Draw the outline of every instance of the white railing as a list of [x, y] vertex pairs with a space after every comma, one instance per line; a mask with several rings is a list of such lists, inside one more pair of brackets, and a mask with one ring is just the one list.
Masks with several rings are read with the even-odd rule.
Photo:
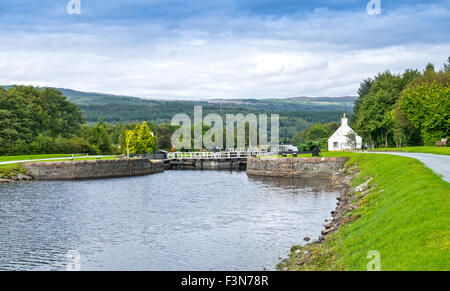
[[266, 152], [248, 151], [235, 151], [233, 152], [229, 151], [227, 152], [180, 152], [168, 153], [168, 159], [174, 160], [205, 159], [209, 160], [214, 159], [238, 159], [252, 157], [260, 156], [273, 155], [273, 153]]

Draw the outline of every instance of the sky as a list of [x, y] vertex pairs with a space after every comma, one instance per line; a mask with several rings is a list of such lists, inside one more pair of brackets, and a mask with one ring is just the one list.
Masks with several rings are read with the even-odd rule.
[[361, 81], [388, 69], [395, 73], [400, 73], [409, 68], [422, 70], [429, 61], [439, 68], [450, 55], [450, 0], [380, 0], [381, 14], [369, 14], [366, 7], [370, 0], [321, 0], [317, 1], [285, 0], [81, 0], [81, 14], [68, 14], [66, 7], [70, 0], [0, 0], [0, 85], [18, 84], [59, 87], [91, 92], [99, 92], [148, 98], [174, 99], [251, 98], [282, 98], [302, 96], [331, 97], [356, 95]]

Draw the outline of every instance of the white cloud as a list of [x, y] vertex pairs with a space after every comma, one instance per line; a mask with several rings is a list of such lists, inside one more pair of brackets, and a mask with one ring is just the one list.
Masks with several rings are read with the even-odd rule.
[[98, 26], [83, 24], [68, 27], [66, 32], [52, 32], [48, 26], [32, 33], [22, 30], [8, 31], [0, 28], [0, 84], [10, 84], [15, 83], [72, 88], [82, 90], [156, 98], [194, 99], [217, 98], [256, 98], [306, 96], [333, 96], [354, 95], [362, 79], [388, 69], [398, 73], [408, 68], [423, 68], [428, 61], [440, 66], [448, 56], [450, 41], [439, 34], [442, 30], [431, 30], [430, 25], [423, 27], [420, 17], [427, 16], [441, 19], [446, 11], [431, 6], [422, 10], [398, 11], [376, 18], [360, 13], [334, 13], [327, 11], [319, 11], [302, 19], [283, 18], [271, 19], [251, 18], [227, 19], [191, 19], [186, 21], [182, 27], [170, 28], [166, 25], [144, 24], [125, 26]]

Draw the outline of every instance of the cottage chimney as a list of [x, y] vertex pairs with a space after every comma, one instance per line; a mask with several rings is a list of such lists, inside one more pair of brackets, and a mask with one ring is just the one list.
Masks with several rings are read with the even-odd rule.
[[348, 118], [347, 120], [346, 115], [344, 112], [344, 116], [343, 116], [341, 124], [344, 126], [348, 126]]

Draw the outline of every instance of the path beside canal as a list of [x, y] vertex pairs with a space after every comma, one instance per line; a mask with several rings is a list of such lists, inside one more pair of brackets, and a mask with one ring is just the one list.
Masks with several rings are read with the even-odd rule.
[[387, 154], [408, 157], [413, 158], [418, 160], [425, 164], [429, 168], [435, 172], [436, 174], [441, 175], [444, 180], [450, 183], [450, 156], [433, 154], [423, 153], [416, 153], [394, 152], [383, 152], [378, 154]]

